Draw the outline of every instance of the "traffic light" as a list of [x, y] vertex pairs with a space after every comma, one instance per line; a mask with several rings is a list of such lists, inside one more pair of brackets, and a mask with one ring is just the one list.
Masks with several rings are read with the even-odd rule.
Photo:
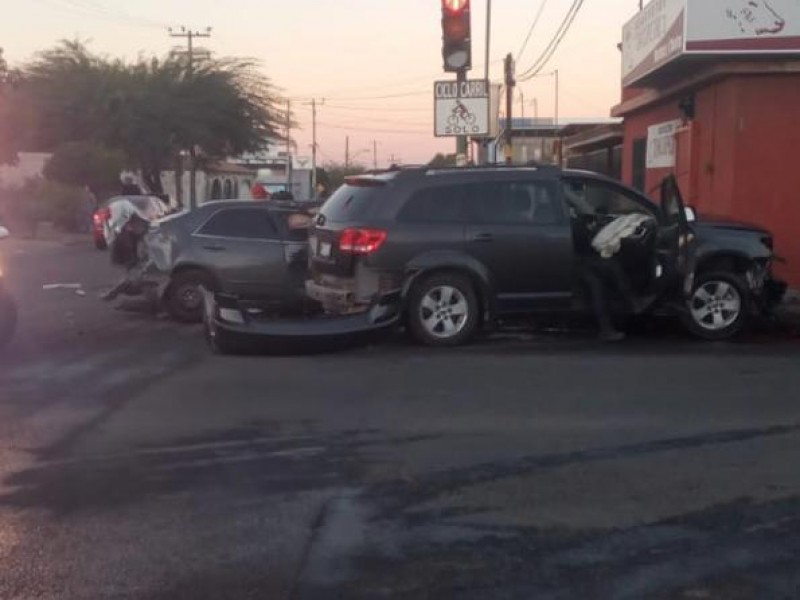
[[442, 51], [445, 72], [456, 72], [469, 70], [471, 66], [471, 33], [470, 0], [442, 0], [442, 16], [443, 46]]

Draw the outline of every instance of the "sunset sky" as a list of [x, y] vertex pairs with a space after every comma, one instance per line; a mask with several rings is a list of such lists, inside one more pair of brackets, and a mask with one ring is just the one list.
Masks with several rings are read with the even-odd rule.
[[[260, 0], [140, 0], [131, 3], [120, 0], [3, 0], [0, 42], [9, 63], [18, 64], [62, 38], [89, 39], [92, 50], [115, 56], [164, 55], [180, 40], [170, 39], [165, 28], [183, 25], [196, 29], [213, 26], [212, 37], [201, 44], [218, 54], [257, 57], [265, 72], [282, 92], [293, 97], [326, 99], [318, 114], [321, 161], [344, 159], [345, 136], [350, 135], [351, 154], [360, 162], [371, 161], [373, 140], [377, 140], [379, 164], [386, 164], [391, 157], [406, 162], [427, 162], [437, 151], [453, 151], [453, 140], [433, 138], [432, 81], [451, 77], [441, 73], [440, 0], [298, 0], [291, 2]], [[622, 26], [638, 9], [638, 0], [586, 0], [572, 27], [545, 71], [560, 70], [560, 119], [596, 117], [606, 118], [619, 96], [620, 58], [616, 45], [620, 40]], [[543, 0], [493, 0], [491, 79], [502, 78], [502, 56], [511, 51], [516, 57]], [[532, 37], [517, 65], [521, 71], [531, 65], [546, 47], [567, 12], [572, 0], [544, 0], [544, 10]], [[521, 85], [526, 116], [533, 116], [535, 97], [540, 117], [554, 115], [554, 77], [543, 76]], [[473, 77], [483, 77], [486, 0], [472, 0]], [[310, 108], [297, 101], [297, 117], [303, 129], [295, 134], [301, 153], [310, 154], [311, 127]], [[515, 108], [518, 116], [522, 107], [518, 94]]]

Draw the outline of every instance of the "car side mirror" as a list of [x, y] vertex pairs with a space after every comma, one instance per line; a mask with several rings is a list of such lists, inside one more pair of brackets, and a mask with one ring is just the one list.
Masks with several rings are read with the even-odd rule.
[[697, 215], [695, 209], [691, 207], [685, 207], [685, 215], [687, 222], [693, 222], [697, 221]]
[[4, 227], [0, 226], [0, 240], [4, 239], [10, 236], [10, 232]]

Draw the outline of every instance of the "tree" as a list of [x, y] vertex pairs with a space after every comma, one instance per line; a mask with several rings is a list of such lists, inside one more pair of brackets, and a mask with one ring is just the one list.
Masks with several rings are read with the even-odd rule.
[[112, 194], [119, 188], [121, 171], [126, 167], [126, 158], [123, 152], [119, 150], [113, 150], [95, 143], [83, 141], [84, 142], [68, 142], [56, 148], [52, 157], [45, 166], [44, 175], [48, 180], [76, 186], [88, 185], [94, 194], [99, 198]]
[[10, 110], [0, 114], [0, 128], [17, 124], [12, 139], [17, 149], [51, 151], [65, 142], [88, 141], [123, 151], [133, 167], [140, 169], [147, 186], [154, 192], [161, 192], [161, 173], [174, 165], [183, 150], [197, 147], [200, 162], [214, 161], [231, 155], [264, 149], [267, 139], [280, 137], [277, 133], [278, 113], [274, 91], [268, 79], [259, 72], [255, 62], [239, 59], [210, 59], [197, 62], [191, 72], [183, 60], [176, 58], [140, 60], [131, 64], [94, 55], [79, 41], [65, 41], [53, 48], [41, 53], [23, 69], [23, 79]]
[[429, 166], [437, 168], [448, 167], [456, 167], [456, 154], [447, 154], [437, 153], [434, 157], [428, 164]]
[[367, 170], [364, 166], [357, 164], [351, 164], [346, 168], [343, 164], [332, 162], [325, 164], [325, 168], [320, 170], [324, 174], [324, 178], [318, 179], [325, 184], [329, 192], [336, 190], [344, 181], [346, 177], [365, 173]]
[[12, 100], [12, 94], [19, 80], [19, 73], [15, 70], [9, 69], [6, 61], [3, 55], [3, 49], [0, 47], [0, 133], [0, 165], [8, 163], [15, 163], [17, 159], [17, 154], [14, 143], [13, 131], [10, 126], [10, 107]]

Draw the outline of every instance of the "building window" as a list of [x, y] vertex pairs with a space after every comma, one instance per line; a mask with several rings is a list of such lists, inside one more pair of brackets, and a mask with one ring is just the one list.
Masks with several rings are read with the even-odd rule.
[[222, 199], [222, 187], [219, 180], [215, 178], [213, 181], [211, 191], [211, 200], [218, 200]]
[[233, 189], [232, 184], [230, 179], [226, 179], [224, 185], [224, 197], [225, 199], [229, 199], [233, 198]]

